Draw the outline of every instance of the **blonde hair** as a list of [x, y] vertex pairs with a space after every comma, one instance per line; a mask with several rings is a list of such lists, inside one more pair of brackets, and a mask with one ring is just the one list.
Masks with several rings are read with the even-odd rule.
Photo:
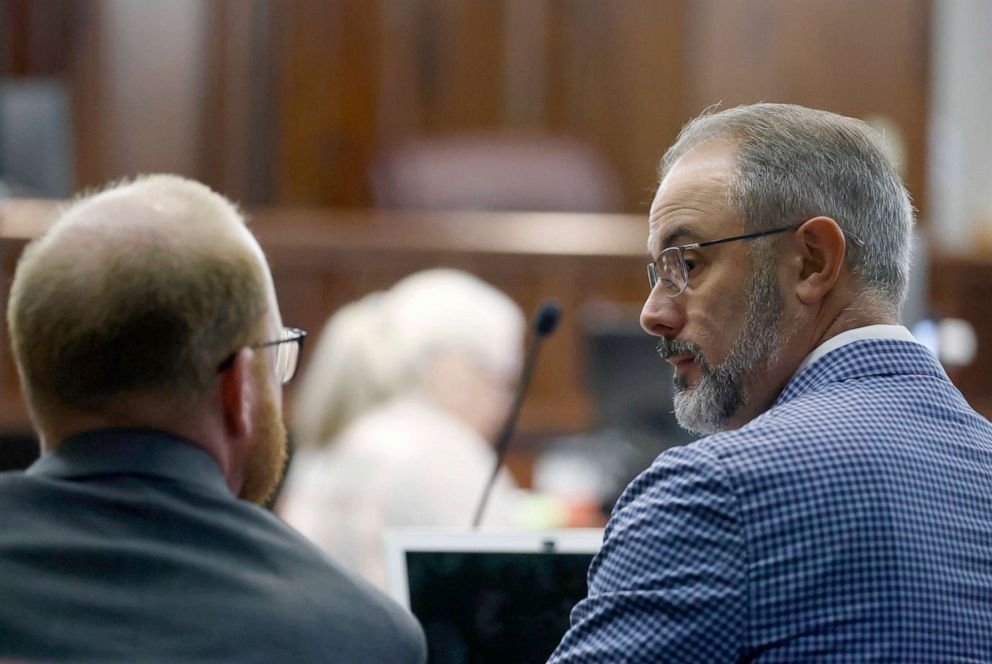
[[451, 269], [431, 269], [408, 276], [384, 293], [374, 293], [339, 310], [325, 326], [302, 381], [295, 405], [294, 432], [300, 444], [306, 446], [324, 446], [331, 443], [355, 418], [377, 404], [397, 395], [419, 388], [425, 370], [439, 353], [454, 350], [467, 351], [486, 368], [514, 373], [520, 363], [525, 326], [524, 317], [515, 303], [498, 289], [467, 273]]
[[526, 323], [521, 311], [514, 301], [501, 291], [469, 273], [447, 268], [436, 268], [415, 273], [396, 283], [388, 293], [386, 314], [402, 369], [402, 379], [411, 384], [418, 381], [427, 365], [442, 351], [459, 350], [468, 352], [486, 369], [498, 371], [506, 369], [513, 373], [519, 363]]
[[382, 309], [384, 294], [378, 291], [340, 308], [325, 324], [301, 381], [294, 409], [294, 435], [302, 445], [321, 446], [332, 440], [355, 418], [376, 404], [388, 399], [397, 389], [398, 368], [384, 329], [385, 321]]
[[224, 357], [249, 339], [267, 312], [271, 285], [265, 259], [234, 204], [203, 185], [177, 176], [153, 175], [119, 183], [103, 191], [80, 199], [65, 210], [50, 230], [26, 248], [15, 271], [8, 307], [8, 327], [25, 394], [34, 412], [43, 414], [66, 407], [97, 412], [119, 395], [137, 391], [163, 389], [180, 401], [197, 397], [211, 384]]

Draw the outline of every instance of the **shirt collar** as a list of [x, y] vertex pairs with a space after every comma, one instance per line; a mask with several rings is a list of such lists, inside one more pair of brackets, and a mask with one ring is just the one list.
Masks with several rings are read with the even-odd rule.
[[877, 324], [851, 329], [830, 338], [814, 349], [802, 362], [792, 376], [796, 376], [816, 361], [832, 351], [857, 341], [873, 339], [889, 339], [915, 342], [916, 340], [906, 327], [899, 325], [885, 325]]
[[232, 495], [214, 458], [196, 443], [170, 433], [149, 429], [114, 428], [80, 433], [67, 438], [55, 449], [46, 453], [26, 470], [29, 475], [70, 479], [101, 475], [141, 475], [155, 477], [182, 484], [194, 485], [211, 493], [224, 492], [228, 497]]

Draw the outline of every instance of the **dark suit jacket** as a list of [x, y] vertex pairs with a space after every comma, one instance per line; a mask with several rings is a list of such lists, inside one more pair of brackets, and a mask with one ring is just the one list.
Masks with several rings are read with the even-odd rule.
[[106, 430], [75, 436], [22, 473], [0, 473], [0, 658], [52, 661], [297, 662], [423, 662], [426, 648], [420, 627], [410, 615], [372, 587], [343, 570], [291, 528], [266, 511], [232, 496], [212, 456], [188, 441], [154, 430]]

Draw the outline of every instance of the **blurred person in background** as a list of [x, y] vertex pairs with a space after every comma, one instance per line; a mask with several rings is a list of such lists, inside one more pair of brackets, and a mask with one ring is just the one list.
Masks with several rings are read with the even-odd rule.
[[283, 326], [267, 261], [235, 205], [203, 185], [174, 176], [149, 176], [115, 186], [70, 205], [46, 234], [26, 247], [15, 272], [8, 308], [9, 331], [21, 384], [44, 454], [26, 471], [0, 474], [0, 658], [49, 661], [314, 662], [424, 662], [424, 637], [416, 621], [394, 602], [330, 560], [323, 552], [261, 507], [281, 477], [286, 459], [286, 436], [282, 421], [282, 385], [294, 377], [304, 332]]
[[[398, 282], [388, 292], [372, 294], [339, 310], [327, 323], [303, 379], [295, 416], [294, 434], [299, 445], [278, 508], [285, 520], [352, 569], [380, 587], [385, 585], [382, 536], [385, 528], [403, 526], [445, 526], [468, 527], [496, 459], [492, 444], [510, 409], [522, 362], [525, 320], [517, 305], [506, 295], [470, 274], [449, 269], [436, 269], [417, 273]], [[482, 526], [509, 525], [524, 501], [508, 471], [500, 471]]]

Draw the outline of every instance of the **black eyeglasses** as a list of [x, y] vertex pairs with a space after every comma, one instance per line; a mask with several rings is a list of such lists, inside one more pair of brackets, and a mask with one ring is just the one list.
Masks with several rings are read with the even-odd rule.
[[[304, 340], [308, 333], [302, 329], [284, 326], [281, 339], [248, 345], [250, 348], [257, 349], [276, 346], [276, 357], [275, 370], [282, 384], [290, 382], [294, 377], [297, 371]], [[235, 354], [232, 354], [219, 365], [218, 371], [223, 371], [231, 365]]]
[[[733, 241], [754, 239], [797, 229], [801, 227], [801, 223], [784, 227], [709, 241], [670, 247], [665, 249], [659, 254], [658, 258], [647, 265], [648, 279], [652, 292], [660, 282], [668, 292], [669, 297], [674, 297], [682, 293], [688, 285], [689, 267], [686, 262], [684, 252], [691, 249], [699, 249]], [[852, 243], [859, 247], [863, 246], [863, 242], [845, 231], [845, 235], [851, 239]]]

